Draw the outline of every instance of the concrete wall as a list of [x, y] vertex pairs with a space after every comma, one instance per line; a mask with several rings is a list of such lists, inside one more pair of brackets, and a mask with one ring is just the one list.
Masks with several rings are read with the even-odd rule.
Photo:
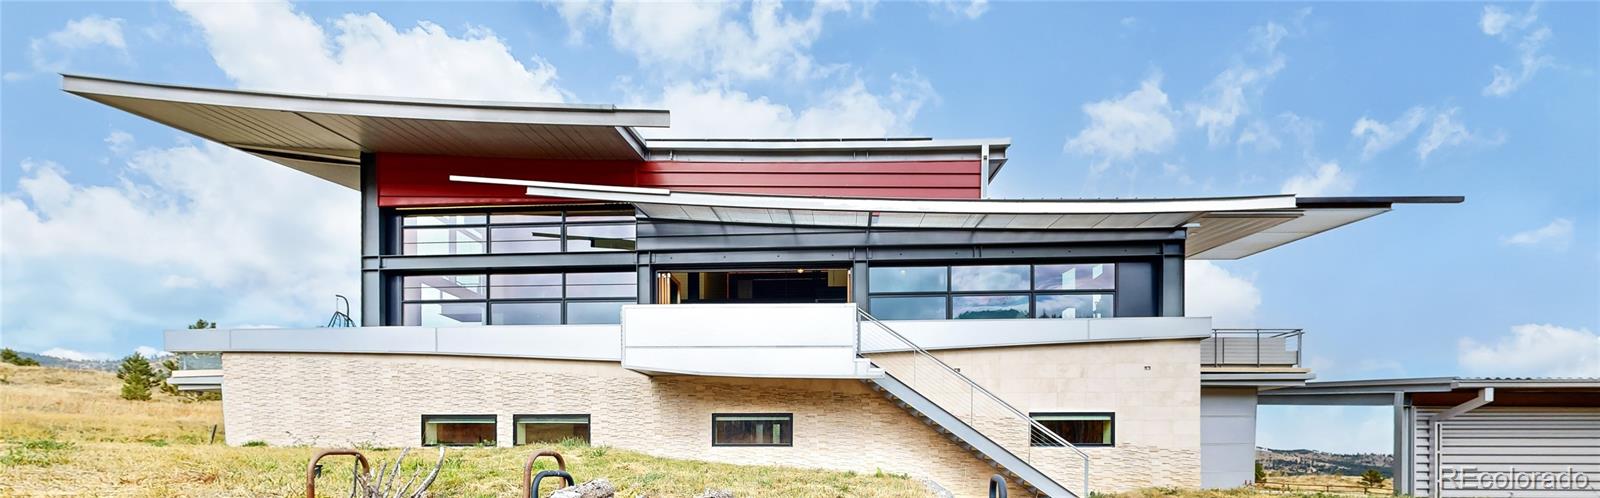
[[[225, 353], [223, 360], [229, 381], [223, 387], [227, 442], [233, 446], [257, 439], [275, 445], [341, 446], [362, 444], [392, 447], [420, 445], [420, 419], [423, 414], [497, 414], [500, 443], [512, 442], [512, 414], [590, 413], [592, 442], [667, 457], [749, 464], [772, 464], [869, 472], [881, 470], [931, 479], [961, 496], [982, 496], [993, 469], [856, 380], [798, 380], [691, 377], [649, 377], [623, 369], [615, 362], [379, 354]], [[710, 419], [713, 412], [789, 412], [796, 416], [793, 447], [711, 447]]]
[[1208, 488], [1231, 488], [1253, 483], [1254, 478], [1257, 388], [1252, 387], [1239, 388], [1204, 388], [1201, 392], [1201, 418], [1202, 486]]
[[[1091, 488], [1098, 492], [1118, 491], [1151, 486], [1197, 487], [1201, 484], [1200, 395], [1198, 339], [1049, 345], [937, 351], [932, 353], [1024, 412], [1115, 412], [1115, 447], [1082, 447], [1091, 457]], [[1070, 452], [1066, 449], [1033, 448], [1038, 451]]]

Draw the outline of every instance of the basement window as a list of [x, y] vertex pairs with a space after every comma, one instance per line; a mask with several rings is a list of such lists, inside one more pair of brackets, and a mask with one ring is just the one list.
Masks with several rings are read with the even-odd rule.
[[[1031, 413], [1030, 418], [1040, 426], [1074, 446], [1114, 446], [1114, 413], [1104, 412], [1102, 413]], [[1036, 425], [1032, 429], [1031, 446], [1040, 447], [1057, 447], [1062, 446], [1057, 440], [1048, 436]]]
[[586, 414], [577, 415], [518, 415], [514, 417], [515, 445], [524, 445], [539, 442], [555, 443], [570, 439], [580, 440], [587, 445], [590, 441], [590, 416]]
[[422, 415], [422, 445], [427, 446], [492, 446], [496, 445], [497, 424], [495, 415]]
[[713, 414], [713, 446], [792, 446], [793, 428], [793, 415], [788, 413], [778, 414], [774, 413], [752, 414]]

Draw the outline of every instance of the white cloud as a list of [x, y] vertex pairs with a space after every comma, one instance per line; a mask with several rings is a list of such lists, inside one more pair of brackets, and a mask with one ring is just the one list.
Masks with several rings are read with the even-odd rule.
[[1117, 98], [1087, 103], [1081, 109], [1091, 122], [1074, 137], [1067, 141], [1065, 149], [1087, 155], [1098, 156], [1092, 168], [1094, 172], [1104, 171], [1114, 161], [1126, 161], [1140, 154], [1164, 152], [1175, 143], [1175, 130], [1172, 119], [1173, 113], [1166, 94], [1161, 89], [1161, 77], [1158, 73], [1144, 80], [1138, 89]]
[[1480, 27], [1484, 34], [1496, 37], [1509, 44], [1513, 43], [1518, 55], [1517, 67], [1513, 69], [1497, 64], [1493, 66], [1493, 79], [1482, 91], [1483, 95], [1501, 97], [1507, 96], [1529, 81], [1541, 70], [1555, 64], [1554, 58], [1541, 52], [1545, 43], [1552, 37], [1553, 31], [1545, 25], [1536, 25], [1539, 3], [1533, 3], [1522, 14], [1508, 12], [1497, 6], [1485, 6], [1480, 21]]
[[1415, 147], [1419, 159], [1425, 161], [1436, 152], [1442, 149], [1470, 144], [1483, 145], [1496, 145], [1503, 142], [1504, 136], [1485, 137], [1471, 131], [1457, 118], [1461, 108], [1454, 107], [1438, 111], [1420, 106], [1414, 106], [1393, 121], [1383, 122], [1364, 116], [1356, 121], [1351, 130], [1352, 137], [1362, 142], [1362, 159], [1368, 160], [1406, 140], [1424, 124], [1428, 124], [1427, 130], [1418, 136]]
[[1492, 343], [1482, 343], [1471, 338], [1462, 338], [1458, 345], [1458, 363], [1471, 375], [1498, 376], [1600, 377], [1600, 336], [1586, 329], [1576, 329], [1547, 324], [1524, 324], [1511, 327], [1510, 336], [1500, 336]]
[[884, 95], [872, 93], [861, 80], [856, 80], [845, 86], [823, 92], [818, 103], [798, 109], [721, 85], [682, 83], [666, 87], [658, 101], [644, 104], [673, 109], [673, 127], [663, 130], [652, 129], [640, 130], [653, 138], [689, 136], [734, 137], [881, 137], [907, 133], [922, 106], [938, 101], [938, 96], [929, 83], [917, 74], [907, 76], [893, 75], [891, 89]]
[[112, 130], [104, 140], [104, 142], [112, 152], [119, 155], [128, 152], [134, 143], [134, 137], [129, 133], [119, 130]]
[[139, 346], [134, 349], [134, 352], [139, 354], [147, 358], [159, 358], [173, 355], [172, 353], [149, 346]]
[[608, 5], [606, 1], [556, 1], [551, 3], [568, 27], [569, 41], [573, 43], [582, 43], [586, 33], [590, 27], [602, 24], [606, 20]]
[[112, 359], [112, 355], [106, 353], [90, 352], [84, 352], [63, 348], [51, 348], [38, 353], [41, 355], [67, 360], [80, 361], [103, 360]]
[[23, 79], [36, 73], [63, 72], [68, 70], [75, 55], [86, 50], [99, 48], [110, 49], [122, 57], [126, 57], [127, 46], [123, 32], [124, 19], [110, 18], [97, 15], [90, 15], [85, 17], [68, 21], [63, 27], [40, 38], [30, 39], [27, 54], [33, 73], [10, 72], [4, 75], [7, 80]]
[[164, 329], [178, 328], [202, 315], [233, 323], [313, 324], [327, 314], [327, 298], [336, 293], [354, 295], [359, 288], [357, 270], [349, 255], [358, 253], [359, 196], [353, 191], [215, 144], [139, 149], [120, 159], [112, 185], [74, 183], [65, 167], [48, 161], [23, 160], [15, 190], [0, 196], [0, 252], [0, 287], [31, 290], [0, 294], [0, 329], [5, 330], [7, 343], [23, 348], [103, 346], [151, 336]]
[[[718, 80], [759, 80], [777, 77], [806, 78], [827, 74], [829, 69], [815, 63], [809, 51], [822, 32], [825, 19], [829, 14], [850, 12], [856, 7], [846, 2], [830, 1], [813, 3], [804, 17], [785, 13], [783, 4], [775, 0], [761, 0], [748, 5], [734, 2], [615, 2], [611, 4], [608, 28], [614, 47], [635, 56], [642, 65], [671, 76], [684, 76], [708, 73]], [[580, 30], [597, 23], [595, 11], [564, 13], [570, 28]]]
[[1388, 122], [1381, 122], [1365, 116], [1357, 120], [1351, 131], [1352, 136], [1363, 141], [1362, 156], [1365, 161], [1405, 140], [1425, 121], [1428, 110], [1422, 107], [1412, 107], [1395, 120]]
[[[1269, 81], [1286, 66], [1286, 57], [1277, 50], [1279, 43], [1290, 34], [1289, 28], [1275, 21], [1251, 28], [1252, 43], [1245, 55], [1255, 60], [1248, 62], [1242, 57], [1216, 76], [1204, 90], [1202, 100], [1187, 103], [1184, 107], [1196, 126], [1206, 129], [1209, 143], [1214, 146], [1234, 141], [1232, 136], [1235, 125], [1240, 117], [1250, 112], [1249, 100], [1261, 94]], [[1297, 22], [1310, 12], [1302, 10]]]
[[1574, 231], [1574, 223], [1568, 218], [1558, 218], [1541, 227], [1520, 232], [1502, 238], [1502, 244], [1529, 247], [1543, 247], [1564, 250], [1572, 243]]
[[380, 95], [535, 102], [559, 102], [570, 100], [557, 84], [556, 68], [535, 57], [519, 60], [502, 40], [486, 29], [475, 28], [455, 37], [442, 27], [425, 20], [407, 29], [398, 29], [376, 14], [346, 14], [333, 21], [334, 33], [325, 32], [324, 27], [286, 2], [220, 3], [182, 0], [175, 3], [203, 32], [215, 63], [242, 88], [315, 93]]
[[1317, 165], [1312, 171], [1292, 177], [1285, 181], [1280, 191], [1287, 194], [1293, 194], [1304, 197], [1339, 195], [1349, 193], [1353, 188], [1355, 180], [1351, 175], [1343, 171], [1336, 162], [1328, 161]]
[[973, 20], [980, 18], [988, 10], [990, 5], [988, 0], [926, 0], [940, 8], [946, 13], [966, 18], [966, 19]]
[[1253, 276], [1242, 276], [1229, 271], [1217, 263], [1203, 260], [1190, 260], [1185, 262], [1185, 316], [1212, 317], [1214, 327], [1247, 327], [1255, 324], [1257, 309], [1261, 303], [1261, 293], [1255, 285]]

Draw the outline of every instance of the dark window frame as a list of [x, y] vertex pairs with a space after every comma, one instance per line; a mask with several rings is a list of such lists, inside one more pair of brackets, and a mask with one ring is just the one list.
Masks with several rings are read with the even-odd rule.
[[[739, 412], [713, 412], [710, 417], [711, 425], [711, 446], [716, 447], [793, 447], [797, 431], [795, 415], [791, 412], [785, 413], [761, 413]], [[788, 439], [788, 443], [731, 444], [718, 442], [717, 420], [718, 416], [758, 416], [787, 417], [791, 433]]]
[[[601, 251], [589, 250], [573, 251], [569, 245], [569, 226], [634, 226], [634, 241], [637, 243], [637, 219], [629, 221], [617, 220], [583, 220], [582, 215], [586, 213], [634, 211], [632, 206], [553, 207], [542, 209], [535, 205], [514, 209], [481, 210], [403, 211], [396, 213], [396, 256], [420, 257], [441, 256], [471, 256], [505, 254], [563, 254], [570, 253], [581, 254], [595, 252], [637, 252], [637, 245], [634, 250], [611, 250]], [[484, 252], [478, 253], [406, 254], [405, 235], [407, 231], [431, 229], [446, 229], [451, 228], [482, 228]], [[509, 252], [497, 252], [494, 248], [493, 230], [507, 228], [555, 228], [559, 231], [557, 251]], [[406, 226], [406, 218], [421, 216], [481, 216], [483, 221], [478, 223]], [[504, 215], [544, 210], [556, 212], [557, 221], [495, 223], [492, 218], [496, 215]], [[579, 217], [579, 221], [572, 221], [574, 213]]]
[[[1015, 263], [985, 262], [981, 263], [971, 262], [940, 264], [900, 264], [870, 265], [867, 274], [867, 291], [866, 301], [869, 307], [872, 299], [879, 297], [944, 297], [944, 320], [955, 320], [955, 297], [1026, 296], [1028, 305], [1027, 316], [1022, 319], [1038, 319], [1038, 296], [1076, 295], [1109, 295], [1112, 299], [1112, 314], [1106, 318], [1116, 318], [1115, 304], [1120, 298], [1120, 289], [1115, 275], [1120, 262], [1099, 260], [1093, 261], [1034, 261]], [[1097, 264], [1110, 265], [1114, 268], [1111, 289], [1080, 290], [1038, 289], [1037, 270], [1038, 266], [1064, 265], [1068, 264], [1091, 265]], [[954, 280], [954, 267], [977, 267], [982, 266], [1027, 266], [1028, 286], [1027, 290], [997, 290], [959, 291], [953, 290]], [[877, 292], [871, 291], [870, 268], [917, 268], [940, 267], [945, 269], [945, 291], [919, 291]]]
[[593, 418], [591, 414], [585, 413], [523, 413], [519, 414], [513, 414], [511, 419], [512, 429], [512, 446], [525, 446], [529, 443], [517, 443], [517, 431], [520, 424], [519, 420], [524, 418], [533, 417], [583, 417], [585, 421], [584, 424], [589, 426], [589, 440], [584, 442], [592, 444], [592, 440]]
[[[1065, 415], [1080, 416], [1107, 416], [1111, 431], [1110, 441], [1106, 443], [1077, 443], [1070, 441], [1066, 441], [1076, 447], [1115, 447], [1118, 429], [1115, 412], [1094, 411], [1090, 412], [1068, 411], [1052, 411], [1050, 412], [1028, 412], [1030, 423], [1030, 431], [1037, 431], [1039, 427], [1031, 427], [1035, 423], [1040, 423], [1033, 417], [1040, 416]], [[1053, 444], [1042, 444], [1036, 441], [1030, 434], [1030, 447], [1063, 447]], [[1057, 433], [1063, 440], [1067, 440], [1066, 436]]]
[[[439, 446], [454, 447], [497, 446], [499, 442], [498, 425], [498, 416], [493, 414], [422, 414], [419, 432], [419, 441], [423, 447], [435, 447]], [[494, 430], [494, 438], [488, 445], [480, 444], [442, 444], [438, 443], [430, 444], [427, 443], [427, 427], [430, 420], [439, 418], [480, 418], [489, 420]]]
[[[537, 303], [554, 303], [559, 305], [559, 323], [531, 325], [569, 325], [568, 303], [609, 303], [638, 304], [638, 290], [636, 272], [628, 270], [606, 271], [595, 271], [505, 271], [484, 273], [474, 272], [420, 273], [400, 276], [399, 323], [403, 326], [422, 326], [420, 325], [404, 325], [406, 305], [420, 304], [464, 303], [484, 305], [483, 320], [482, 325], [505, 325], [494, 323], [493, 312], [495, 304]], [[431, 276], [471, 276], [482, 277], [483, 298], [478, 299], [405, 299], [405, 277]], [[519, 298], [495, 298], [493, 288], [492, 277], [496, 275], [528, 275], [528, 274], [551, 275], [559, 276], [560, 296], [555, 297]], [[629, 282], [634, 284], [634, 292], [632, 297], [568, 297], [568, 276], [572, 274], [590, 274], [592, 273], [609, 273], [630, 275]]]

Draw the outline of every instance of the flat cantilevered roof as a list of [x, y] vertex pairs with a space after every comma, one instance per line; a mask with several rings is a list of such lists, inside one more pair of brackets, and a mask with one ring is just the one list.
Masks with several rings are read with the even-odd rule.
[[619, 108], [610, 105], [542, 104], [354, 96], [322, 96], [192, 87], [124, 81], [87, 76], [63, 75], [63, 90], [352, 188], [359, 188], [359, 158], [361, 152], [389, 152], [490, 157], [590, 160], [642, 160], [645, 156], [643, 141], [632, 128], [669, 126], [669, 111]]
[[1009, 139], [944, 140], [916, 137], [899, 138], [757, 139], [645, 139], [636, 129], [663, 128], [670, 126], [670, 112], [658, 109], [630, 109], [607, 105], [526, 103], [359, 96], [315, 95], [222, 89], [146, 83], [76, 75], [63, 75], [63, 90], [358, 190], [361, 152], [387, 152], [436, 155], [571, 160], [744, 161], [809, 161], [980, 160], [987, 151], [990, 179], [1004, 165]]
[[526, 187], [526, 195], [634, 204], [643, 218], [718, 223], [897, 228], [1048, 230], [1188, 229], [1187, 257], [1193, 259], [1237, 259], [1386, 212], [1396, 203], [1461, 203], [1461, 197], [1381, 197], [1353, 198], [1299, 198], [1289, 194], [1241, 197], [1146, 199], [1037, 200], [930, 200], [694, 193], [657, 188], [623, 187], [453, 175], [451, 181]]

